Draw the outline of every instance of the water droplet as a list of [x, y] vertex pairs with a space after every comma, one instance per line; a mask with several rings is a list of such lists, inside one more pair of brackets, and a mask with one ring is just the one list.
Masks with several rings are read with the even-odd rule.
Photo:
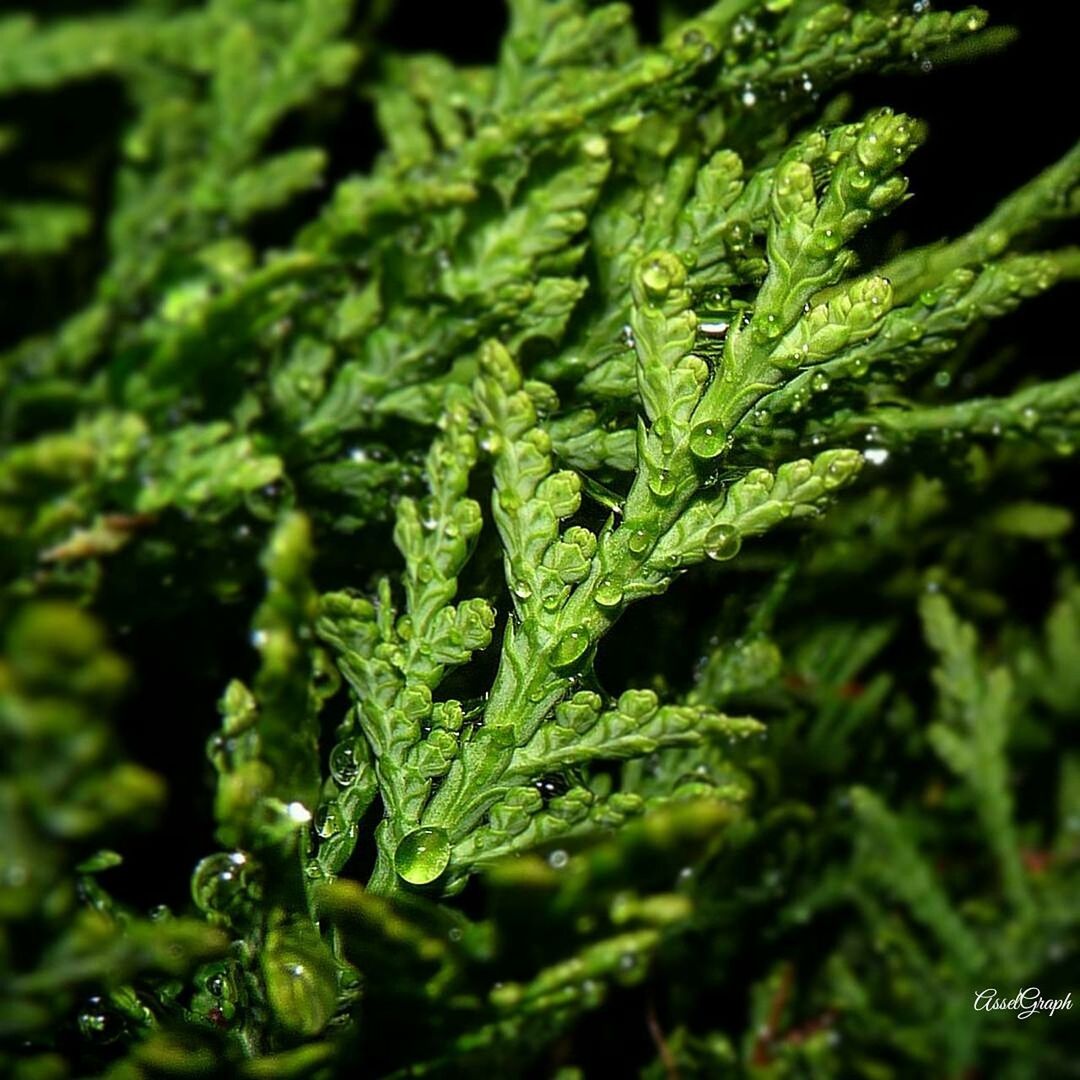
[[642, 273], [641, 280], [648, 292], [659, 298], [667, 294], [672, 285], [672, 278], [671, 271], [664, 261], [658, 258], [649, 263]]
[[322, 839], [327, 839], [336, 835], [346, 827], [347, 823], [340, 804], [336, 800], [332, 800], [323, 804], [319, 807], [314, 820], [315, 831]]
[[527, 600], [533, 595], [533, 591], [530, 585], [523, 578], [517, 578], [513, 580], [511, 587], [514, 595], [523, 600]]
[[620, 329], [619, 339], [622, 345], [628, 349], [634, 349], [636, 346], [636, 338], [633, 329], [630, 324], [626, 324]]
[[866, 450], [863, 455], [868, 462], [876, 466], [882, 465], [886, 463], [890, 455], [887, 449], [878, 447]]
[[1024, 408], [1020, 415], [1021, 424], [1027, 431], [1031, 431], [1038, 425], [1039, 415], [1035, 408], [1029, 406]]
[[248, 900], [257, 898], [258, 892], [254, 884], [255, 867], [249, 857], [244, 852], [236, 851], [229, 853], [217, 853], [204, 858], [197, 864], [192, 877], [192, 896], [198, 907], [206, 913], [230, 914], [235, 912]]
[[631, 552], [635, 554], [642, 554], [650, 548], [653, 541], [653, 538], [650, 532], [641, 528], [631, 530], [628, 540], [628, 547]]
[[828, 390], [830, 385], [829, 379], [824, 372], [819, 371], [814, 373], [811, 379], [811, 387], [814, 392], [824, 392]]
[[404, 836], [398, 844], [394, 856], [395, 870], [402, 879], [412, 885], [426, 885], [436, 880], [446, 869], [450, 862], [451, 846], [448, 834], [443, 829], [435, 827], [422, 827], [413, 830]]
[[261, 629], [257, 629], [252, 631], [249, 638], [251, 645], [257, 649], [264, 648], [268, 640], [268, 635], [266, 631]]
[[671, 475], [669, 470], [665, 468], [651, 474], [648, 480], [648, 486], [653, 495], [662, 500], [669, 499], [675, 492], [675, 482]]
[[571, 668], [576, 665], [589, 648], [590, 644], [590, 638], [587, 630], [583, 627], [576, 627], [567, 631], [559, 640], [552, 651], [550, 661], [553, 669], [560, 672]]
[[88, 999], [78, 1015], [77, 1021], [80, 1033], [85, 1037], [99, 1043], [110, 1043], [121, 1035], [124, 1025], [118, 1014], [111, 1010], [100, 996], [95, 996]]
[[710, 459], [719, 455], [724, 449], [726, 445], [726, 435], [720, 425], [706, 422], [698, 424], [692, 429], [689, 438], [689, 445], [692, 453], [696, 456], [703, 459]]
[[741, 97], [741, 101], [744, 106], [751, 109], [757, 102], [757, 96], [753, 88], [750, 84], [745, 84], [742, 90]]
[[594, 596], [596, 603], [602, 607], [609, 608], [617, 607], [623, 600], [623, 588], [617, 579], [611, 576], [605, 575], [599, 579], [595, 587]]
[[353, 782], [359, 774], [360, 770], [356, 758], [353, 742], [349, 740], [338, 744], [332, 749], [329, 760], [329, 768], [334, 781], [341, 786], [345, 786]]
[[715, 338], [722, 339], [726, 336], [731, 324], [727, 321], [718, 320], [714, 321], [703, 322], [698, 325], [698, 331], [703, 335]]
[[716, 561], [723, 561], [736, 557], [741, 547], [742, 538], [738, 530], [734, 527], [728, 524], [721, 523], [713, 526], [707, 533], [704, 540], [704, 548], [707, 556]]
[[556, 849], [549, 854], [548, 859], [549, 865], [554, 869], [560, 870], [566, 868], [569, 863], [569, 855], [564, 849]]

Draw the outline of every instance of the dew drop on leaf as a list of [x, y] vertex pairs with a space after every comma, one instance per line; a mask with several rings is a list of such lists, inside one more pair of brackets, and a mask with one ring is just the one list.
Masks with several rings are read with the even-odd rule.
[[451, 849], [449, 837], [443, 829], [435, 827], [422, 827], [413, 830], [404, 836], [398, 844], [393, 857], [396, 873], [406, 882], [413, 885], [427, 885], [434, 881], [444, 872], [450, 861]]
[[330, 773], [337, 784], [345, 786], [353, 782], [359, 774], [359, 768], [351, 740], [336, 745], [331, 752], [329, 760]]
[[586, 652], [590, 644], [590, 638], [586, 629], [582, 627], [575, 627], [564, 633], [555, 646], [551, 655], [551, 667], [557, 671], [564, 671], [574, 666]]
[[705, 422], [697, 424], [691, 431], [689, 439], [689, 444], [691, 451], [697, 458], [710, 459], [719, 455], [724, 449], [726, 442], [726, 437], [722, 428], [717, 424]]
[[198, 863], [192, 877], [192, 897], [199, 908], [206, 913], [226, 914], [233, 912], [246, 902], [258, 898], [253, 885], [255, 869], [248, 855], [238, 850], [230, 853], [220, 852], [206, 857]]
[[593, 597], [597, 604], [605, 608], [617, 607], [623, 600], [623, 590], [617, 579], [606, 574], [598, 580]]
[[741, 535], [736, 528], [728, 524], [721, 523], [713, 526], [705, 536], [704, 545], [706, 556], [716, 561], [723, 561], [736, 557], [741, 547]]
[[662, 469], [658, 472], [652, 473], [647, 481], [650, 490], [656, 498], [663, 500], [669, 499], [675, 492], [675, 483], [668, 469]]

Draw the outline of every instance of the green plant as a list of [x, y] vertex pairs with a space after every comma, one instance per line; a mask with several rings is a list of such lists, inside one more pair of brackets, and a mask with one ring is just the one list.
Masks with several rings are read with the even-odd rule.
[[[212, 0], [204, 5], [132, 3], [119, 14], [0, 21], [0, 94], [47, 94], [86, 78], [123, 87], [125, 109], [109, 213], [94, 213], [95, 162], [67, 160], [48, 198], [2, 194], [0, 260], [53, 286], [63, 257], [103, 226], [106, 254], [73, 313], [69, 294], [0, 363], [0, 532], [6, 650], [1, 665], [0, 1061], [17, 1077], [279, 1076], [590, 1073], [596, 1019], [633, 1009], [642, 1038], [617, 1068], [649, 1076], [948, 1075], [994, 1060], [1019, 1077], [1068, 1068], [1068, 1051], [970, 1007], [975, 989], [1059, 975], [1076, 944], [1078, 758], [1056, 752], [1076, 715], [1080, 609], [1059, 469], [1080, 433], [1080, 376], [1026, 377], [979, 338], [985, 325], [1080, 272], [1078, 249], [1054, 245], [1053, 229], [1080, 209], [1080, 149], [1072, 150], [959, 237], [904, 249], [883, 223], [909, 196], [903, 168], [926, 134], [920, 121], [882, 107], [860, 116], [839, 86], [855, 72], [930, 64], [1006, 44], [980, 10], [789, 0], [725, 0], [689, 15], [666, 6], [661, 42], [641, 44], [627, 6], [515, 0], [496, 64], [469, 67], [383, 45], [384, 4], [356, 12], [347, 0]], [[214, 773], [213, 823], [185, 899], [143, 914], [108, 875], [165, 798], [162, 778], [123, 759], [122, 739], [154, 716], [130, 717], [126, 652], [174, 740], [202, 739], [209, 724], [168, 710], [169, 680], [144, 674], [164, 646], [170, 676], [189, 677], [221, 646], [232, 665], [206, 751]], [[385, 143], [371, 170], [320, 191], [359, 87], [371, 98]], [[1012, 612], [1011, 572], [1034, 546], [1058, 592], [1043, 632]], [[1059, 804], [1021, 815], [1010, 770], [1060, 788]], [[644, 668], [617, 625], [641, 610], [653, 643]], [[936, 658], [936, 697], [923, 682], [916, 607]], [[704, 605], [665, 595], [685, 573], [708, 593]], [[693, 1005], [710, 992], [740, 1003], [724, 1016]], [[162, 618], [181, 627], [174, 640], [138, 644]], [[680, 640], [702, 657], [691, 677], [679, 662]], [[202, 777], [179, 769], [175, 780], [202, 798]], [[19, 154], [15, 127], [0, 130], [0, 151]]]

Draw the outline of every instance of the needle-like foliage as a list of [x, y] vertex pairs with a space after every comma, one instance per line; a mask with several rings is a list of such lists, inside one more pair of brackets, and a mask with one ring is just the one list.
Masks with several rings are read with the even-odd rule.
[[[1062, 750], [1077, 714], [1080, 610], [1062, 470], [1080, 439], [1080, 375], [989, 347], [985, 328], [1080, 272], [1080, 252], [1057, 239], [1080, 210], [1080, 149], [938, 242], [908, 247], [889, 219], [912, 196], [904, 170], [928, 135], [923, 121], [886, 107], [857, 110], [841, 86], [859, 72], [919, 70], [1008, 43], [981, 9], [931, 10], [928, 3], [757, 0], [664, 5], [658, 42], [643, 41], [626, 4], [514, 0], [496, 60], [472, 67], [387, 44], [388, 4], [327, 0], [144, 0], [95, 16], [0, 16], [0, 95], [13, 103], [0, 147], [19, 167], [0, 181], [0, 266], [47, 297], [0, 355], [0, 1071], [18, 1077], [557, 1075], [848, 1077], [1056, 1074], [1073, 1060], [1051, 1040], [972, 1006], [984, 986], [1064, 997], [1063, 967], [1077, 951], [1080, 757]], [[32, 168], [34, 101], [60, 101], [83, 86], [120, 96], [116, 122], [97, 133], [98, 154]], [[344, 149], [369, 108], [381, 132], [378, 156], [361, 172]]]

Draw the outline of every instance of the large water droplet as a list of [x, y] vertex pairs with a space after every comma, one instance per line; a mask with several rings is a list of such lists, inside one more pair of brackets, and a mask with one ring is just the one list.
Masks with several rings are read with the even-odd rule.
[[736, 557], [741, 547], [741, 535], [736, 528], [728, 524], [721, 523], [713, 526], [705, 536], [704, 545], [706, 556], [716, 561], [723, 561]]
[[564, 849], [556, 849], [549, 854], [548, 859], [549, 865], [554, 869], [563, 869], [567, 867], [569, 863], [569, 855]]
[[605, 575], [599, 579], [595, 588], [594, 597], [596, 603], [602, 607], [609, 608], [617, 607], [622, 602], [623, 596], [623, 588], [617, 579], [611, 576]]
[[651, 474], [648, 480], [648, 487], [655, 497], [662, 500], [668, 500], [675, 492], [675, 482], [668, 469], [662, 469]]
[[109, 1043], [118, 1038], [124, 1029], [121, 1017], [105, 1003], [99, 995], [88, 999], [78, 1015], [77, 1021], [80, 1033], [86, 1038], [99, 1043]]
[[347, 821], [340, 805], [336, 799], [323, 804], [319, 807], [314, 820], [316, 833], [323, 839], [327, 839], [336, 835], [347, 827]]
[[237, 851], [229, 853], [217, 853], [206, 857], [197, 864], [192, 877], [192, 896], [198, 907], [208, 914], [233, 914], [249, 900], [257, 899], [258, 891], [255, 886], [255, 868], [249, 856], [242, 852]]
[[332, 777], [340, 786], [345, 786], [353, 782], [359, 774], [360, 769], [356, 757], [353, 742], [349, 740], [336, 745], [331, 752], [329, 760], [329, 766]]
[[407, 883], [419, 886], [429, 884], [437, 879], [447, 868], [451, 855], [451, 844], [447, 833], [443, 829], [435, 827], [420, 827], [406, 834], [398, 844], [393, 857], [396, 873]]
[[691, 431], [689, 438], [689, 445], [692, 453], [696, 456], [703, 459], [710, 459], [716, 457], [724, 450], [726, 443], [726, 435], [719, 424], [706, 422], [697, 424]]
[[551, 655], [551, 667], [557, 671], [563, 671], [573, 667], [586, 652], [590, 644], [590, 638], [587, 630], [582, 627], [575, 627], [564, 633], [555, 646]]
[[650, 532], [641, 528], [631, 530], [628, 540], [628, 546], [630, 551], [635, 554], [641, 554], [648, 550], [654, 540]]

